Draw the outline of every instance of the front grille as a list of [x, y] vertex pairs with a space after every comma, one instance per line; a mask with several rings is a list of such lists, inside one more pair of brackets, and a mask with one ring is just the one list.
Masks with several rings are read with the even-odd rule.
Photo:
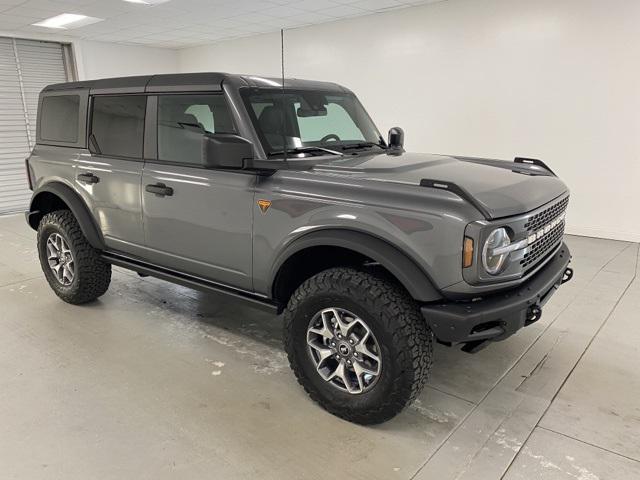
[[[564, 217], [557, 225], [528, 245], [528, 251], [520, 262], [524, 273], [534, 267], [558, 246], [562, 240], [565, 226]], [[550, 207], [530, 217], [525, 224], [528, 234], [534, 236], [539, 235], [540, 230], [544, 231], [547, 226], [565, 213], [569, 200], [568, 196]]]
[[567, 197], [550, 207], [530, 217], [524, 226], [527, 231], [534, 232], [551, 222], [565, 211], [569, 201], [569, 197]]
[[551, 231], [535, 242], [528, 248], [530, 248], [529, 252], [525, 254], [523, 258], [520, 262], [524, 270], [527, 270], [534, 265], [555, 247], [559, 244], [563, 236], [564, 230], [564, 221], [559, 224]]

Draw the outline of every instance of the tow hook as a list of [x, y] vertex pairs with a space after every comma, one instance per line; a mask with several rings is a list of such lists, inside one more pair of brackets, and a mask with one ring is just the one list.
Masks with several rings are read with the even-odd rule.
[[525, 326], [527, 326], [537, 321], [541, 318], [542, 314], [542, 310], [540, 306], [538, 305], [532, 305], [528, 310], [526, 316], [525, 322]]
[[565, 269], [561, 283], [562, 284], [563, 284], [571, 280], [573, 276], [574, 273], [572, 268], [568, 267]]

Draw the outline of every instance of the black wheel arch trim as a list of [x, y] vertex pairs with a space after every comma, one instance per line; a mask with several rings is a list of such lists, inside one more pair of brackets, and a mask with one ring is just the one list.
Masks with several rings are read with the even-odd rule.
[[34, 230], [37, 230], [39, 221], [42, 215], [37, 205], [38, 196], [43, 193], [49, 193], [56, 196], [67, 205], [77, 220], [83, 233], [91, 245], [100, 250], [105, 250], [105, 245], [103, 237], [85, 202], [72, 188], [65, 184], [60, 182], [50, 182], [37, 189], [34, 193], [31, 200], [29, 210], [26, 214], [27, 221]]
[[409, 257], [397, 248], [386, 241], [371, 234], [347, 229], [333, 228], [316, 230], [305, 234], [289, 243], [277, 256], [270, 277], [271, 294], [275, 297], [275, 290], [279, 272], [288, 259], [297, 253], [308, 248], [322, 246], [333, 246], [352, 250], [374, 260], [393, 274], [415, 300], [422, 302], [430, 302], [442, 299], [443, 295], [438, 291], [428, 274]]

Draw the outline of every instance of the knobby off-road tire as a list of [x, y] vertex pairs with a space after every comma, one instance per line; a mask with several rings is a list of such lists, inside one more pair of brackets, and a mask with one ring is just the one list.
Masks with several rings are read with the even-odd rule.
[[[376, 424], [389, 420], [411, 403], [424, 387], [430, 372], [433, 356], [433, 336], [413, 299], [398, 285], [367, 273], [350, 268], [333, 268], [315, 275], [303, 283], [292, 296], [284, 313], [284, 343], [291, 367], [300, 383], [314, 401], [334, 415], [358, 424]], [[362, 360], [362, 355], [349, 358], [350, 338], [354, 338], [356, 346], [359, 342], [357, 334], [330, 338], [327, 330], [317, 333], [325, 325], [321, 319], [328, 318], [328, 324], [335, 324], [333, 312], [344, 320], [342, 324], [356, 318], [368, 327], [370, 339], [375, 337], [375, 344], [370, 340], [368, 349], [378, 352], [380, 360], [379, 371], [368, 387], [359, 388], [359, 382], [350, 382], [350, 392], [343, 388], [345, 383], [335, 377], [327, 382], [326, 377], [331, 377], [331, 368], [343, 360], [352, 362], [344, 367], [353, 369], [358, 359]], [[326, 368], [323, 341], [332, 350], [334, 363]], [[375, 363], [369, 362], [370, 370], [376, 370]], [[319, 373], [318, 366], [322, 366], [323, 376]], [[310, 349], [308, 340], [316, 346]], [[336, 342], [337, 348], [330, 346]]]
[[[37, 233], [37, 244], [41, 267], [50, 286], [57, 296], [67, 303], [76, 304], [83, 304], [94, 300], [104, 294], [109, 287], [111, 276], [111, 265], [102, 260], [98, 251], [89, 244], [72, 212], [67, 210], [59, 210], [45, 215], [40, 221]], [[60, 262], [49, 257], [62, 256], [62, 251], [68, 252], [65, 258], [66, 272], [74, 272], [70, 281], [71, 274], [63, 276], [54, 269]], [[46, 245], [49, 240], [50, 246]]]

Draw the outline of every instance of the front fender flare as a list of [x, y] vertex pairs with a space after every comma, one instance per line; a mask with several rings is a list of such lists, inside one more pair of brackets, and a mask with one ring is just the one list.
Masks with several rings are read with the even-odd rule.
[[438, 300], [443, 298], [442, 294], [437, 290], [429, 276], [410, 258], [404, 253], [384, 240], [370, 234], [344, 229], [324, 229], [308, 233], [289, 243], [277, 256], [270, 275], [269, 285], [271, 285], [272, 295], [279, 270], [291, 256], [307, 248], [319, 246], [334, 246], [348, 249], [364, 255], [378, 263], [393, 274], [415, 300], [422, 302], [428, 302]]
[[44, 215], [40, 210], [39, 199], [43, 199], [41, 195], [46, 192], [56, 196], [68, 206], [78, 222], [83, 233], [89, 242], [93, 247], [101, 250], [105, 250], [105, 243], [101, 232], [83, 199], [70, 187], [60, 182], [50, 182], [37, 189], [33, 194], [29, 209], [26, 215], [28, 222], [33, 229], [37, 229], [39, 220]]

